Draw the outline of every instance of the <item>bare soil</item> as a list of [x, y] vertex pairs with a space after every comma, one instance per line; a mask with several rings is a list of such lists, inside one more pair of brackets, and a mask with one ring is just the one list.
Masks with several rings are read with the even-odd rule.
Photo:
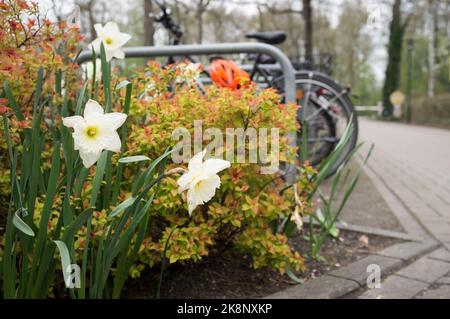
[[[206, 258], [200, 263], [189, 263], [183, 266], [177, 265], [169, 267], [165, 272], [160, 297], [164, 298], [185, 299], [210, 298], [218, 299], [231, 298], [259, 298], [281, 290], [295, 284], [288, 276], [269, 269], [252, 269], [250, 256], [241, 254], [234, 251], [229, 251], [217, 257], [212, 251], [211, 257]], [[295, 274], [301, 279], [306, 281], [348, 264], [386, 247], [399, 242], [399, 240], [379, 236], [367, 235], [368, 243], [361, 233], [346, 231], [341, 231], [338, 239], [330, 239], [324, 244], [320, 261], [314, 260], [305, 256], [305, 262], [306, 270]], [[142, 274], [141, 278], [130, 281], [124, 289], [123, 298], [154, 298], [157, 288], [160, 269], [156, 268]], [[309, 252], [309, 244], [301, 235], [291, 239], [292, 246], [301, 252]]]

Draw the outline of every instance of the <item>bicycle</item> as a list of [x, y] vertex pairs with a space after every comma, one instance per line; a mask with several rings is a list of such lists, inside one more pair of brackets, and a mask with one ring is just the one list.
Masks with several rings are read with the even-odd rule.
[[[309, 160], [313, 166], [319, 165], [334, 149], [349, 124], [353, 125], [353, 133], [340, 156], [329, 170], [328, 176], [333, 175], [341, 165], [345, 163], [357, 143], [358, 131], [358, 122], [354, 107], [349, 97], [349, 88], [344, 88], [327, 75], [313, 70], [296, 70], [296, 100], [302, 107], [298, 109], [297, 118], [302, 127], [297, 133], [297, 142], [302, 144], [303, 136], [306, 130], [307, 151], [303, 154], [299, 153], [300, 158]], [[254, 61], [250, 68], [250, 79], [262, 87], [274, 87], [283, 97], [283, 77], [279, 69], [275, 66], [272, 58], [262, 54], [248, 55], [248, 60]], [[161, 24], [169, 33], [171, 45], [178, 45], [182, 43], [183, 32], [180, 26], [173, 18], [170, 11], [167, 7], [164, 0], [155, 0], [162, 13], [153, 16], [154, 21]], [[286, 38], [286, 34], [281, 31], [271, 31], [269, 32], [254, 32], [246, 34], [246, 37], [271, 45], [281, 44]], [[189, 56], [183, 56], [178, 59], [195, 63], [198, 61]], [[177, 61], [176, 57], [170, 56], [167, 60], [167, 64], [172, 64]], [[209, 73], [205, 69], [204, 73], [209, 77]], [[299, 151], [305, 148], [299, 147]]]

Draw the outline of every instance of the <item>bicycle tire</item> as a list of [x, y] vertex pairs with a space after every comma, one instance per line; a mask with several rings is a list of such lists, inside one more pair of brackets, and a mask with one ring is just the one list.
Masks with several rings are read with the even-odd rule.
[[346, 89], [345, 89], [330, 77], [322, 73], [314, 71], [300, 71], [296, 73], [296, 85], [298, 88], [301, 84], [310, 83], [316, 85], [328, 90], [336, 96], [339, 104], [342, 108], [347, 124], [351, 121], [353, 125], [353, 133], [348, 143], [344, 149], [341, 155], [333, 166], [331, 167], [327, 177], [333, 176], [341, 165], [346, 163], [350, 154], [356, 145], [358, 138], [358, 124], [357, 115], [353, 104], [349, 98]]

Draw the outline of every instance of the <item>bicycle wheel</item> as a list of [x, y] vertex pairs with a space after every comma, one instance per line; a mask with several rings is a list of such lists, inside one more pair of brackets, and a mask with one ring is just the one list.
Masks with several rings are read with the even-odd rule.
[[[333, 175], [340, 166], [347, 161], [349, 155], [357, 143], [358, 129], [358, 124], [356, 114], [353, 105], [348, 96], [348, 90], [342, 87], [331, 78], [321, 73], [313, 71], [301, 71], [296, 74], [297, 102], [302, 106], [298, 111], [297, 120], [306, 126], [307, 136], [307, 150], [306, 154], [298, 154], [311, 161], [312, 165], [318, 165], [331, 153], [343, 134], [350, 121], [353, 125], [353, 133], [348, 143], [345, 147], [341, 155], [336, 162], [330, 169], [328, 176]], [[300, 152], [302, 148], [301, 130], [297, 138]]]

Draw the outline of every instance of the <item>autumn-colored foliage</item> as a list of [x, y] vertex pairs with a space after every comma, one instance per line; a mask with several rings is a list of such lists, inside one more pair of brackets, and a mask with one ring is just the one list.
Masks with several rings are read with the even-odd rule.
[[[0, 98], [3, 94], [3, 86], [8, 85], [13, 95], [19, 109], [26, 119], [19, 119], [14, 116], [10, 117], [11, 136], [14, 142], [18, 142], [19, 134], [23, 129], [30, 126], [31, 121], [34, 92], [38, 75], [38, 70], [41, 66], [46, 74], [42, 92], [52, 94], [55, 104], [60, 106], [63, 93], [73, 94], [76, 90], [76, 71], [79, 67], [73, 60], [77, 53], [82, 36], [77, 26], [70, 26], [64, 22], [58, 23], [52, 22], [41, 15], [37, 2], [22, 0], [0, 0]], [[9, 172], [6, 161], [0, 162], [0, 203], [2, 203], [2, 196], [8, 195], [10, 187]], [[12, 105], [8, 105], [7, 99], [3, 96], [0, 100], [0, 114], [13, 115]], [[0, 148], [1, 152], [5, 151], [5, 144], [4, 131], [0, 129]], [[55, 81], [55, 76], [62, 76], [61, 81]], [[70, 83], [72, 87], [69, 91], [64, 87]], [[60, 87], [56, 87], [56, 83], [64, 83]]]
[[[285, 184], [279, 174], [264, 175], [260, 173], [261, 164], [247, 163], [232, 163], [232, 167], [221, 174], [222, 185], [213, 200], [189, 217], [186, 204], [178, 193], [175, 179], [168, 178], [162, 185], [151, 212], [150, 224], [153, 231], [142, 246], [141, 261], [151, 265], [159, 261], [167, 238], [172, 229], [176, 227], [166, 254], [170, 262], [192, 260], [196, 261], [212, 253], [230, 248], [238, 249], [251, 255], [255, 267], [270, 266], [283, 272], [286, 268], [301, 269], [303, 261], [299, 253], [292, 250], [289, 245], [285, 234], [275, 234], [270, 226], [292, 213], [294, 206], [293, 194], [291, 189], [280, 195], [280, 191]], [[197, 87], [177, 83], [179, 69], [171, 66], [164, 68], [155, 63], [150, 63], [144, 72], [137, 73], [133, 83], [135, 89], [133, 102], [131, 106], [132, 120], [130, 137], [127, 143], [127, 151], [128, 155], [145, 154], [153, 158], [166, 148], [179, 142], [170, 137], [175, 128], [185, 128], [189, 131], [194, 143], [194, 120], [201, 120], [203, 133], [209, 128], [218, 129], [225, 134], [227, 128], [278, 128], [280, 133], [280, 160], [291, 161], [296, 149], [289, 146], [289, 139], [286, 134], [296, 129], [295, 113], [297, 106], [280, 104], [280, 97], [271, 89], [261, 90], [251, 85], [238, 91], [208, 86], [203, 93]], [[299, 187], [306, 192], [310, 186], [306, 183]], [[227, 145], [224, 140], [224, 148], [218, 157], [224, 155]], [[162, 231], [163, 236], [155, 236], [156, 230]], [[247, 155], [251, 146], [247, 142], [246, 149]], [[204, 146], [212, 141], [206, 140]], [[308, 213], [307, 208], [302, 214]], [[131, 170], [125, 174], [132, 174]]]
[[44, 86], [46, 90], [53, 90], [55, 84], [54, 73], [63, 72], [67, 77], [74, 78], [77, 66], [73, 61], [78, 49], [78, 45], [82, 38], [77, 26], [70, 26], [65, 22], [55, 23], [41, 16], [37, 3], [23, 0], [1, 0], [0, 5], [0, 85], [7, 81], [14, 95], [16, 101], [24, 114], [28, 115], [31, 110], [31, 104], [39, 67], [42, 67], [52, 75], [47, 78]]

